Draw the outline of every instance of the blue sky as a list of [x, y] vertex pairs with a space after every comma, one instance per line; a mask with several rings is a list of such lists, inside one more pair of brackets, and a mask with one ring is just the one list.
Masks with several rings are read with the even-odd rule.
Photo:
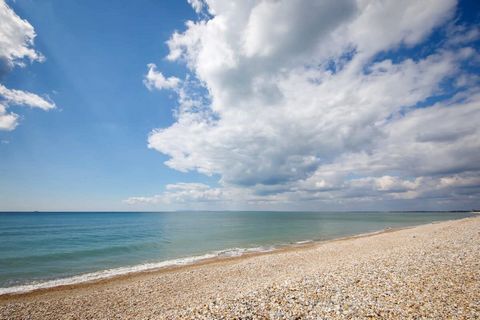
[[[4, 3], [2, 10], [18, 28], [19, 37], [8, 38], [0, 55], [3, 64], [0, 80], [4, 90], [0, 95], [5, 110], [0, 115], [16, 114], [15, 125], [10, 122], [0, 132], [0, 210], [151, 210], [202, 209], [348, 210], [353, 209], [467, 209], [480, 206], [479, 130], [476, 124], [480, 121], [479, 68], [479, 5], [474, 1], [412, 2], [366, 6], [362, 1], [263, 1], [223, 3], [219, 1], [114, 1], [17, 0]], [[36, 94], [36, 102], [20, 103], [9, 95], [14, 89]], [[29, 35], [29, 28], [19, 22], [22, 18], [33, 28], [36, 36]]]
[[[172, 31], [182, 27], [186, 19], [194, 19], [195, 13], [187, 3], [148, 1], [134, 4], [127, 2], [108, 3], [100, 1], [17, 1], [8, 4], [22, 17], [33, 25], [37, 34], [34, 47], [46, 57], [45, 63], [33, 63], [26, 68], [16, 68], [2, 79], [6, 86], [48, 95], [55, 101], [58, 109], [47, 112], [20, 107], [11, 108], [23, 114], [21, 124], [13, 131], [0, 131], [2, 143], [0, 149], [1, 165], [0, 200], [9, 209], [57, 208], [98, 207], [105, 209], [120, 207], [122, 199], [137, 193], [146, 193], [162, 189], [164, 184], [183, 179], [195, 181], [202, 177], [193, 173], [186, 175], [161, 165], [166, 157], [146, 147], [146, 137], [152, 128], [165, 126], [172, 122], [171, 108], [174, 104], [169, 93], [148, 91], [141, 81], [148, 63], [154, 61], [161, 64], [167, 49], [164, 43]], [[165, 69], [179, 72], [177, 65], [165, 64]]]

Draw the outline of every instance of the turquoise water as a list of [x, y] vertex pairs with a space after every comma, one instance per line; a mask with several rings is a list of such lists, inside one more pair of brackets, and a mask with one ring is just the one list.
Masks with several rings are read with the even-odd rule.
[[423, 224], [435, 221], [463, 218], [472, 215], [468, 213], [431, 212], [355, 212], [349, 213], [283, 212], [231, 212], [217, 212], [99, 213], [88, 212], [68, 213], [0, 213], [0, 289], [0, 293], [29, 290], [38, 287], [83, 281], [133, 271], [169, 265], [190, 263], [196, 260], [216, 256], [240, 255], [246, 251], [270, 250], [275, 246], [310, 240], [323, 240], [385, 229]]

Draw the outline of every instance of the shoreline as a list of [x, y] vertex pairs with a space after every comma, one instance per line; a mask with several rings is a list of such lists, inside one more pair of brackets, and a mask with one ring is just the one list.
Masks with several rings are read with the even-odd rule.
[[[57, 292], [65, 290], [86, 289], [99, 285], [110, 284], [119, 281], [129, 281], [143, 276], [156, 275], [173, 272], [180, 271], [207, 265], [228, 263], [258, 256], [273, 255], [281, 253], [311, 249], [324, 244], [361, 238], [370, 237], [377, 235], [442, 223], [473, 219], [480, 216], [480, 212], [472, 212], [474, 216], [458, 219], [454, 219], [434, 221], [428, 223], [402, 227], [389, 227], [374, 231], [335, 238], [322, 240], [317, 239], [300, 241], [293, 243], [275, 245], [269, 246], [269, 249], [261, 250], [265, 247], [239, 248], [234, 248], [209, 252], [203, 255], [166, 260], [158, 262], [142, 264], [129, 267], [123, 267], [72, 276], [72, 277], [49, 280], [39, 283], [40, 287], [22, 290], [22, 288], [34, 286], [36, 285], [24, 285], [2, 288], [0, 288], [0, 301], [7, 301], [13, 298], [31, 297], [51, 292]], [[226, 252], [239, 249], [244, 251], [238, 255], [227, 256], [215, 255], [217, 253]], [[143, 269], [135, 270], [127, 270], [124, 272], [102, 275], [101, 274], [105, 272], [114, 272], [118, 270], [137, 268], [147, 266]], [[76, 281], [71, 279], [86, 277], [92, 275], [94, 278]], [[63, 282], [67, 280], [67, 283], [54, 284], [50, 285], [48, 283], [57, 282]], [[192, 262], [185, 262], [175, 263], [180, 260], [192, 260]], [[7, 292], [10, 288], [19, 290], [17, 291]], [[164, 266], [157, 266], [147, 267], [150, 265], [160, 265], [166, 263]], [[7, 291], [3, 293], [2, 290]]]
[[[123, 267], [73, 276], [72, 277], [49, 280], [39, 283], [38, 285], [46, 284], [46, 286], [23, 290], [2, 293], [2, 290], [30, 287], [36, 285], [24, 285], [4, 288], [0, 288], [0, 301], [13, 297], [18, 297], [34, 295], [54, 291], [69, 290], [114, 282], [118, 280], [132, 279], [150, 274], [161, 274], [165, 272], [173, 272], [192, 267], [208, 265], [218, 263], [228, 262], [257, 256], [273, 254], [298, 250], [307, 249], [323, 244], [333, 242], [373, 236], [380, 234], [414, 228], [420, 226], [444, 222], [462, 220], [472, 218], [467, 216], [467, 218], [438, 221], [429, 222], [429, 223], [395, 228], [389, 227], [375, 231], [335, 238], [322, 240], [305, 240], [293, 243], [274, 245], [269, 249], [256, 251], [255, 249], [263, 247], [241, 248], [234, 248], [236, 249], [245, 250], [245, 252], [238, 255], [230, 256], [213, 256], [215, 253], [207, 253], [203, 255], [167, 260], [156, 263], [150, 263], [137, 265], [129, 267]], [[181, 263], [176, 264], [174, 263], [163, 266], [155, 267], [149, 267], [139, 270], [126, 271], [121, 273], [107, 275], [87, 280], [80, 280], [76, 282], [61, 284], [47, 285], [52, 282], [63, 281], [69, 281], [70, 279], [123, 269], [129, 269], [151, 264], [161, 264], [183, 259], [193, 259], [193, 262]], [[218, 252], [224, 252], [235, 249], [225, 249]], [[212, 255], [211, 257], [202, 258], [202, 257]]]
[[446, 318], [479, 319], [480, 313], [480, 215], [462, 219], [436, 222], [310, 243], [289, 246], [270, 252], [208, 260], [200, 263], [126, 275], [94, 282], [40, 290], [22, 294], [0, 296], [0, 319], [225, 319], [229, 318], [270, 319], [296, 318], [303, 319], [387, 318], [391, 319]]

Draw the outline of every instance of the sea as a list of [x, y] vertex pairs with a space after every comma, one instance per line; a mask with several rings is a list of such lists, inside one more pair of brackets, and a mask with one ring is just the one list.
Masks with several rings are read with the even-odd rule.
[[0, 294], [24, 292], [32, 290], [105, 278], [123, 274], [170, 266], [190, 264], [210, 258], [236, 256], [251, 252], [271, 251], [280, 247], [380, 231], [390, 228], [398, 228], [468, 217], [473, 214], [466, 212], [256, 212], [223, 211], [207, 212], [188, 211], [182, 212], [0, 212]]

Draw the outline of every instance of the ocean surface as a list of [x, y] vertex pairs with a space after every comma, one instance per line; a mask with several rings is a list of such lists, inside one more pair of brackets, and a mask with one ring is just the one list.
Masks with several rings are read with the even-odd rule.
[[118, 274], [166, 266], [192, 263], [199, 260], [219, 256], [234, 256], [253, 251], [268, 251], [280, 246], [314, 240], [324, 240], [394, 228], [417, 225], [437, 221], [464, 218], [472, 214], [463, 212], [331, 212], [226, 212], [133, 212], [111, 213], [105, 212], [43, 213], [0, 213], [0, 293], [27, 291], [37, 288], [73, 283], [112, 276]]

